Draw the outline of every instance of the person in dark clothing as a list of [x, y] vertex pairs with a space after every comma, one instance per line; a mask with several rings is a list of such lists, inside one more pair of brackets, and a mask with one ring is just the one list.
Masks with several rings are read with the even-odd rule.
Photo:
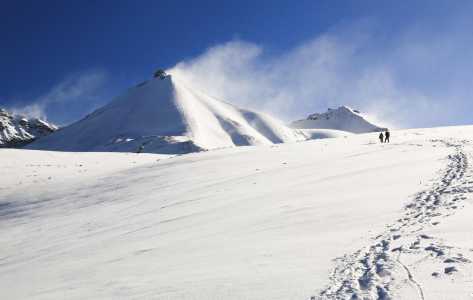
[[387, 143], [391, 142], [390, 141], [390, 134], [389, 130], [386, 130], [385, 134], [385, 138], [384, 142]]
[[384, 141], [384, 136], [382, 131], [379, 135], [380, 142], [383, 143]]

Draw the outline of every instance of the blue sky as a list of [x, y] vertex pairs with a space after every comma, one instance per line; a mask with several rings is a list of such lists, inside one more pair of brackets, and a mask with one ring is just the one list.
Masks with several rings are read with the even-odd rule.
[[[20, 111], [42, 115], [59, 124], [67, 124], [109, 101], [128, 87], [148, 78], [157, 67], [171, 68], [179, 63], [179, 70], [200, 88], [237, 104], [266, 111], [288, 120], [341, 104], [353, 105], [397, 127], [429, 126], [472, 123], [468, 109], [473, 109], [470, 99], [473, 84], [472, 21], [473, 6], [471, 1], [206, 1], [46, 1], [4, 1], [0, 10], [2, 45], [0, 49], [0, 105]], [[228, 59], [239, 61], [237, 65], [227, 64]]]

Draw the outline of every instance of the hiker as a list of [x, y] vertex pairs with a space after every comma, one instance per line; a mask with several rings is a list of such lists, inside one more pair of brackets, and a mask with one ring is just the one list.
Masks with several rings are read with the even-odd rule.
[[383, 143], [384, 141], [384, 136], [382, 131], [379, 135], [380, 142]]
[[390, 139], [390, 134], [389, 130], [386, 130], [385, 134], [385, 138], [384, 142], [387, 143], [389, 143], [390, 142], [389, 137]]

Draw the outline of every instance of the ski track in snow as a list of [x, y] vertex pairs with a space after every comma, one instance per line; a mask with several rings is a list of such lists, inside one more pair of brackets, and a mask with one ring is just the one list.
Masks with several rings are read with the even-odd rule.
[[[417, 264], [427, 259], [437, 260], [440, 266], [438, 271], [431, 273], [432, 277], [453, 276], [459, 271], [458, 265], [471, 263], [460, 248], [444, 244], [441, 239], [425, 234], [425, 230], [439, 224], [442, 220], [454, 214], [456, 210], [463, 207], [462, 203], [466, 198], [466, 194], [473, 192], [473, 171], [469, 165], [469, 157], [464, 148], [468, 146], [468, 141], [460, 140], [430, 140], [435, 145], [442, 145], [453, 149], [453, 153], [449, 155], [447, 167], [440, 179], [429, 189], [415, 195], [413, 201], [406, 206], [402, 217], [392, 224], [387, 226], [386, 231], [373, 238], [372, 244], [351, 254], [336, 259], [336, 265], [329, 279], [330, 283], [315, 296], [311, 296], [311, 300], [320, 299], [377, 299], [384, 300], [400, 298], [398, 293], [408, 288], [413, 289], [418, 295], [418, 299], [425, 299], [425, 294], [421, 282], [416, 280], [414, 271]], [[402, 257], [410, 257], [411, 264], [403, 262]]]

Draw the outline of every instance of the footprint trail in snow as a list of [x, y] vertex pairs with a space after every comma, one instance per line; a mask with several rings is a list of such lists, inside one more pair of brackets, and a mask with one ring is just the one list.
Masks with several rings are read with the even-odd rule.
[[465, 148], [469, 146], [467, 141], [431, 140], [437, 146], [442, 145], [453, 149], [453, 153], [448, 156], [448, 165], [439, 180], [429, 189], [418, 193], [414, 198], [405, 208], [402, 217], [387, 227], [386, 231], [373, 238], [372, 244], [351, 254], [336, 259], [336, 265], [330, 277], [328, 286], [310, 299], [402, 299], [417, 294], [417, 299], [426, 299], [425, 292], [422, 287], [422, 283], [416, 279], [414, 270], [427, 259], [436, 269], [429, 275], [440, 280], [453, 277], [461, 270], [461, 266], [470, 263], [470, 259], [466, 256], [467, 251], [453, 245], [447, 245], [439, 238], [426, 234], [426, 230], [438, 225], [446, 218], [454, 214], [457, 210], [462, 208], [467, 194], [473, 192], [473, 171], [469, 165], [470, 155], [466, 153]]

